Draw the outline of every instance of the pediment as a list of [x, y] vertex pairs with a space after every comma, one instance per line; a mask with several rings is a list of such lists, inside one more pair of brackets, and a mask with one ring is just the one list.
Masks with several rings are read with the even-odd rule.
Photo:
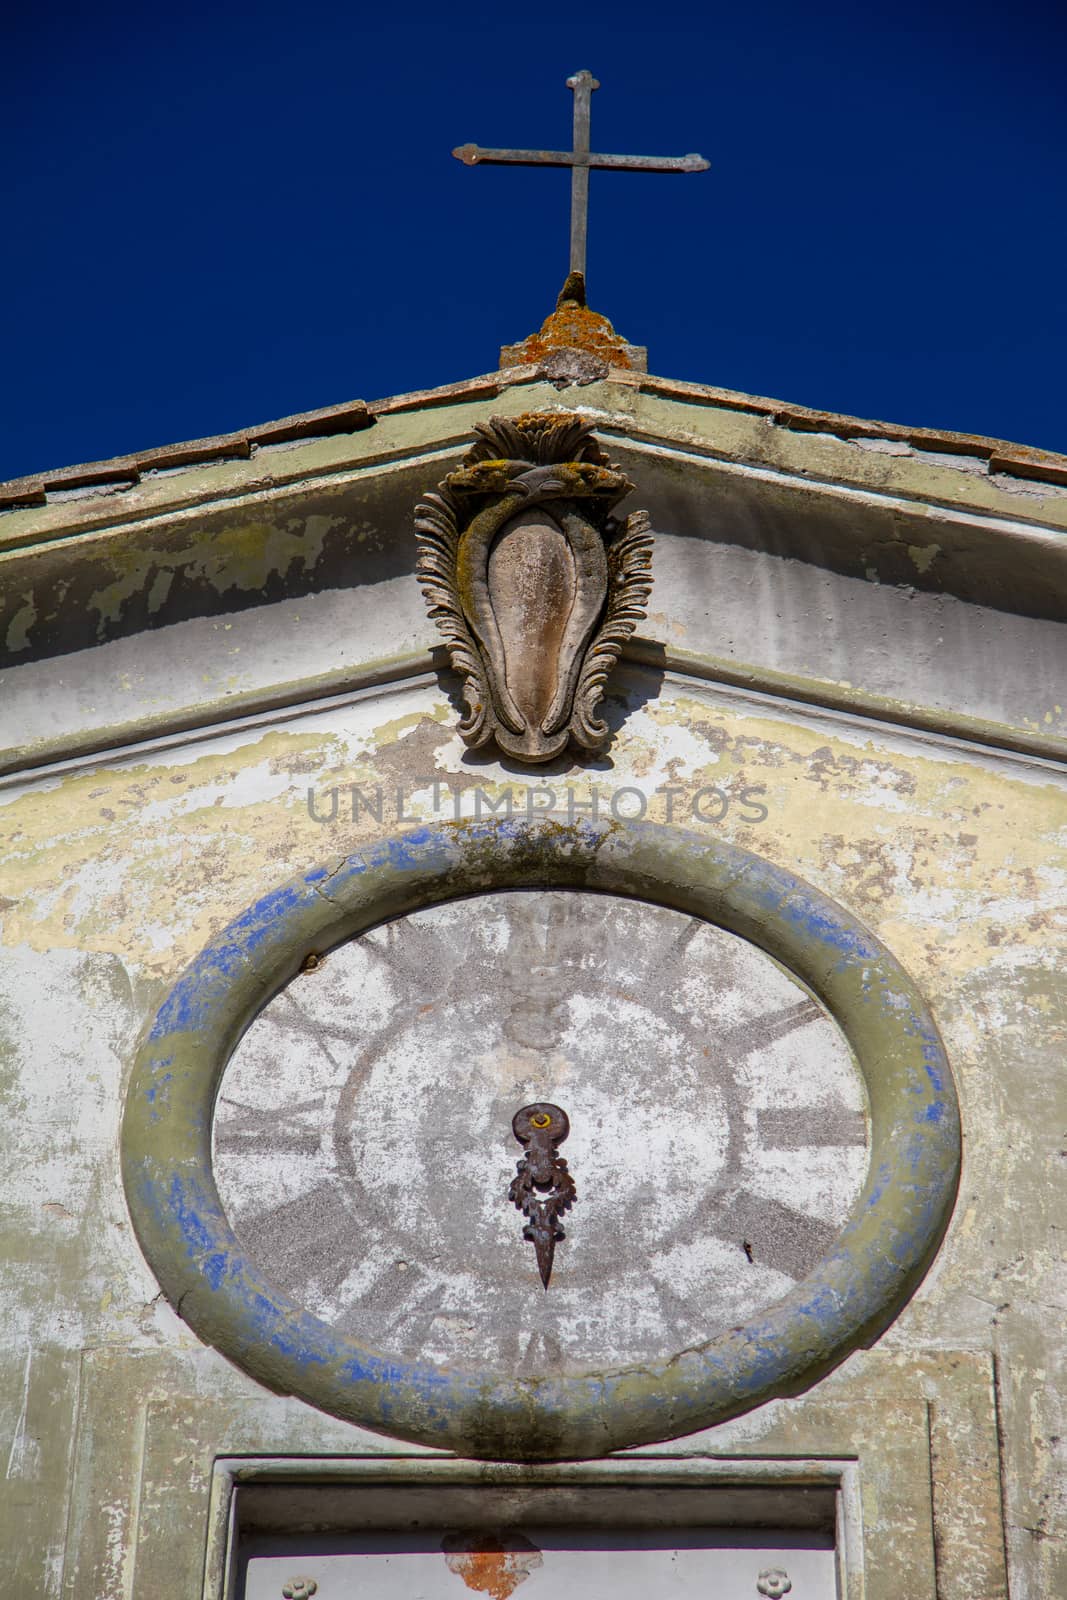
[[[420, 497], [459, 463], [478, 423], [539, 409], [584, 415], [637, 489], [629, 502], [647, 508], [656, 537], [656, 587], [648, 617], [625, 648], [630, 659], [784, 697], [970, 735], [1056, 754], [1056, 616], [1065, 581], [1067, 492], [1060, 460], [983, 441], [821, 415], [741, 395], [619, 372], [597, 382], [561, 389], [522, 367], [440, 391], [294, 420], [243, 435], [56, 475], [54, 483], [12, 489], [0, 529], [5, 575], [6, 700], [11, 743], [38, 764], [78, 741], [90, 749], [441, 669], [447, 663], [417, 590], [412, 515]], [[70, 666], [43, 722], [39, 708], [41, 674], [58, 654]], [[124, 684], [140, 687], [136, 714]]]

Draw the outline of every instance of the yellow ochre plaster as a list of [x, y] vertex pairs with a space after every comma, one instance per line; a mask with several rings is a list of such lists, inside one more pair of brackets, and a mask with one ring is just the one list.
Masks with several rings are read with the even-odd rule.
[[[254, 731], [220, 749], [210, 741], [157, 757], [52, 779], [0, 808], [4, 944], [113, 953], [153, 976], [170, 976], [189, 960], [224, 920], [296, 869], [398, 830], [396, 789], [404, 791], [403, 824], [432, 815], [432, 775], [444, 784], [437, 817], [452, 816], [451, 785], [469, 815], [471, 789], [497, 800], [510, 787], [520, 809], [534, 780], [587, 805], [594, 784], [603, 810], [620, 787], [638, 787], [648, 795], [647, 818], [693, 826], [689, 797], [711, 785], [731, 795], [755, 789], [768, 819], [746, 823], [735, 804], [721, 822], [698, 824], [792, 869], [852, 908], [917, 971], [935, 960], [943, 977], [1048, 944], [1050, 919], [1063, 896], [1063, 877], [1053, 866], [1065, 821], [1064, 800], [1055, 785], [949, 755], [888, 752], [868, 737], [829, 737], [824, 729], [778, 716], [742, 713], [684, 693], [634, 712], [606, 770], [555, 765], [534, 775], [463, 763], [447, 701], [435, 694], [355, 738], [324, 716], [305, 731]], [[369, 796], [383, 786], [383, 821], [362, 808], [357, 825], [349, 820], [348, 785]], [[324, 824], [309, 814], [308, 789], [323, 816], [332, 785], [342, 790], [337, 822]], [[684, 792], [672, 802], [654, 789], [672, 783]], [[639, 802], [631, 795], [619, 808], [628, 815]]]

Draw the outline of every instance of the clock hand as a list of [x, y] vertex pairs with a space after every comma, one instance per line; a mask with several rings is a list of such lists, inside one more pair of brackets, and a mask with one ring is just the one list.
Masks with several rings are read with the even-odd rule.
[[539, 1101], [522, 1108], [512, 1120], [513, 1133], [525, 1149], [509, 1189], [509, 1198], [528, 1220], [522, 1236], [534, 1245], [539, 1272], [545, 1289], [549, 1286], [556, 1243], [566, 1237], [558, 1218], [575, 1202], [576, 1190], [565, 1159], [559, 1156], [557, 1147], [569, 1134], [569, 1120], [560, 1107]]

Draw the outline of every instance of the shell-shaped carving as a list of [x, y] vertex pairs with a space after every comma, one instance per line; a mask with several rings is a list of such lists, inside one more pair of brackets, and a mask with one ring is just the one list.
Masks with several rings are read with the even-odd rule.
[[466, 744], [476, 748], [494, 737], [502, 752], [522, 762], [541, 763], [559, 754], [571, 739], [591, 751], [605, 744], [609, 728], [595, 713], [623, 643], [643, 615], [651, 584], [652, 536], [647, 515], [638, 511], [619, 525], [610, 512], [634, 486], [610, 464], [584, 417], [551, 413], [494, 419], [476, 427], [478, 438], [460, 466], [417, 506], [418, 572], [428, 607], [463, 681], [468, 710], [458, 729]]

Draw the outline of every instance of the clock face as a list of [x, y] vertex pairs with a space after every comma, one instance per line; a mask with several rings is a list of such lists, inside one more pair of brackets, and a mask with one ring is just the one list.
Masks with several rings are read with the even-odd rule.
[[[457, 900], [386, 923], [338, 948], [279, 992], [247, 1030], [223, 1073], [214, 1113], [214, 1176], [232, 1228], [267, 1281], [341, 1332], [395, 1355], [508, 1374], [537, 1374], [656, 1359], [747, 1321], [787, 1293], [828, 1251], [863, 1186], [869, 1142], [863, 1081], [840, 1029], [806, 988], [765, 953], [733, 934], [662, 906], [579, 891], [515, 890]], [[570, 1136], [561, 1148], [577, 1187], [546, 1293], [507, 1190], [522, 1151], [511, 1131], [513, 1113], [532, 1101], [553, 1101], [570, 1117]]]

